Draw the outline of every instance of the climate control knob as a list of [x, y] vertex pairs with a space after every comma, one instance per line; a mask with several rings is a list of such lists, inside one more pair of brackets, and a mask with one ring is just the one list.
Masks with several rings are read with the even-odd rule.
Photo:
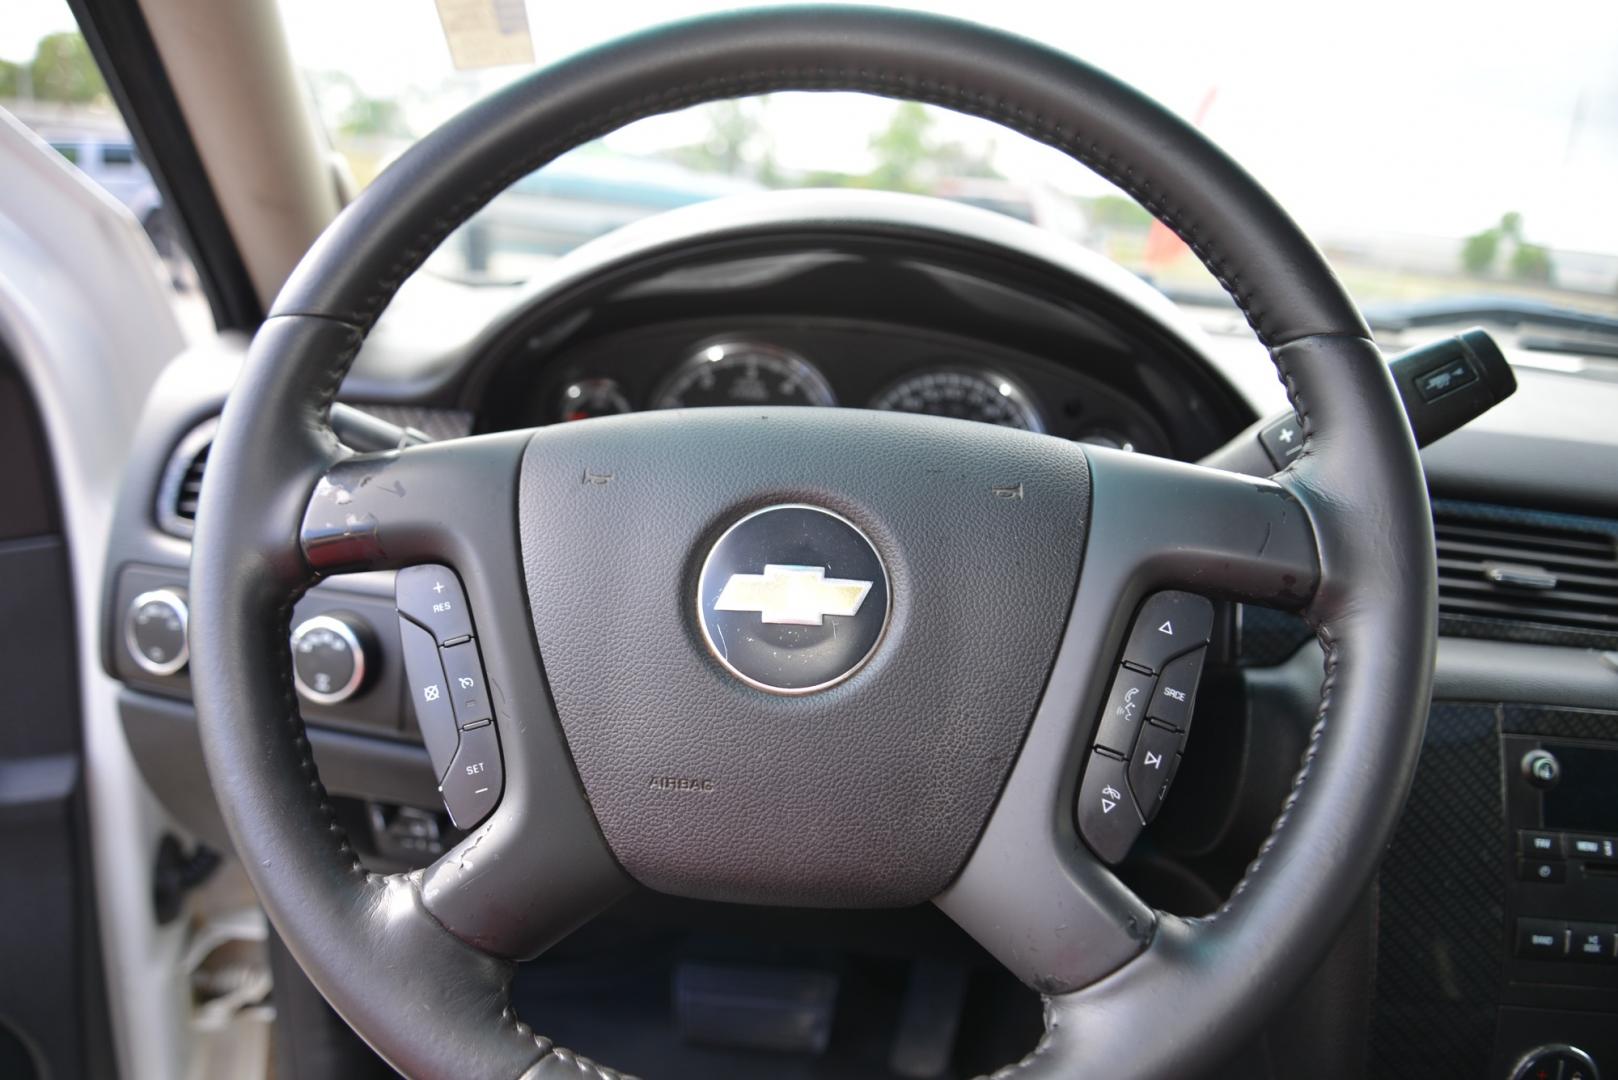
[[290, 638], [295, 685], [300, 695], [311, 702], [323, 705], [335, 705], [354, 698], [363, 688], [367, 674], [370, 636], [365, 626], [355, 618], [329, 612], [306, 619], [295, 628]]

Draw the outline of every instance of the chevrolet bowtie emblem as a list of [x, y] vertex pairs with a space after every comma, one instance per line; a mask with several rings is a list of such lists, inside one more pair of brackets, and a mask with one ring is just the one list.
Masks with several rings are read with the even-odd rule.
[[794, 565], [766, 564], [762, 574], [734, 573], [726, 582], [714, 604], [715, 611], [758, 612], [763, 623], [789, 625], [820, 626], [827, 615], [851, 617], [857, 614], [873, 584], [869, 581], [826, 577], [826, 568]]

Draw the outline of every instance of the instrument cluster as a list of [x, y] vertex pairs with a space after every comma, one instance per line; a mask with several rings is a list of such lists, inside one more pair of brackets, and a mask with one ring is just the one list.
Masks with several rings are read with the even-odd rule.
[[[813, 352], [785, 339], [804, 334], [735, 333], [685, 339], [681, 346], [667, 340], [616, 343], [616, 348], [589, 350], [559, 365], [560, 381], [549, 381], [550, 399], [535, 402], [530, 422], [570, 422], [640, 410], [727, 406], [839, 406], [928, 414], [968, 420], [1121, 448], [1154, 451], [1164, 441], [1146, 416], [1078, 382], [1070, 371], [1058, 376], [1060, 366], [1029, 357], [983, 357], [959, 347], [886, 347], [882, 333], [845, 333], [820, 342], [824, 350]], [[665, 359], [648, 373], [646, 353], [661, 354]], [[638, 355], [636, 362], [626, 364], [625, 355]]]

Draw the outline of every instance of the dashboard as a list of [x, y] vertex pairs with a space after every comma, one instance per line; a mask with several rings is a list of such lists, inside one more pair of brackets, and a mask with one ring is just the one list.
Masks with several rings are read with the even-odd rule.
[[[821, 204], [805, 197], [700, 206], [643, 222], [563, 259], [529, 286], [490, 294], [423, 279], [408, 283], [363, 348], [339, 399], [434, 439], [576, 422], [638, 410], [783, 405], [930, 412], [1194, 462], [1235, 440], [1285, 400], [1260, 348], [1256, 383], [1174, 305], [1117, 267], [1026, 226], [954, 205], [863, 196]], [[1581, 596], [1502, 597], [1465, 575], [1489, 562], [1543, 565], [1574, 550], [1580, 575], [1611, 564], [1610, 595], [1618, 595], [1618, 440], [1610, 428], [1618, 387], [1521, 369], [1518, 396], [1423, 453], [1439, 523], [1442, 619], [1437, 691], [1421, 773], [1384, 873], [1373, 1056], [1383, 1070], [1491, 1076], [1536, 1044], [1571, 1040], [1617, 1063], [1618, 970], [1523, 951], [1545, 927], [1565, 945], [1574, 926], [1618, 927], [1618, 874], [1572, 847], [1579, 838], [1618, 836], [1618, 819], [1558, 808], [1513, 769], [1530, 752], [1554, 753], [1574, 785], [1609, 783], [1618, 751], [1618, 673], [1600, 651], [1618, 649], [1618, 626], [1591, 619]], [[201, 839], [229, 845], [205, 780], [182, 651], [188, 537], [212, 429], [246, 345], [229, 339], [177, 361], [154, 389], [116, 513], [103, 604], [103, 668], [121, 683], [119, 707], [127, 740], [154, 793]], [[1187, 746], [1181, 796], [1154, 824], [1122, 872], [1157, 905], [1193, 916], [1213, 909], [1262, 841], [1307, 744], [1322, 667], [1307, 626], [1259, 609], [1219, 608], [1195, 735]], [[290, 649], [321, 777], [358, 852], [381, 869], [420, 866], [454, 845], [463, 834], [445, 814], [406, 689], [391, 573], [336, 577], [311, 590], [292, 614]], [[1554, 881], [1537, 875], [1535, 836], [1555, 845]], [[1255, 356], [1251, 334], [1228, 335]]]

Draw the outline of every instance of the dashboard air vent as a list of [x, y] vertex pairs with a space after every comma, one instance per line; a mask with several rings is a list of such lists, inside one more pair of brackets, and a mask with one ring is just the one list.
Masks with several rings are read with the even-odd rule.
[[218, 421], [210, 420], [193, 429], [179, 441], [169, 459], [159, 489], [156, 510], [157, 520], [164, 531], [176, 536], [189, 537], [193, 532], [204, 472]]
[[1522, 521], [1483, 520], [1439, 511], [1435, 514], [1440, 616], [1449, 623], [1446, 632], [1460, 629], [1472, 636], [1571, 644], [1618, 639], [1618, 535]]

